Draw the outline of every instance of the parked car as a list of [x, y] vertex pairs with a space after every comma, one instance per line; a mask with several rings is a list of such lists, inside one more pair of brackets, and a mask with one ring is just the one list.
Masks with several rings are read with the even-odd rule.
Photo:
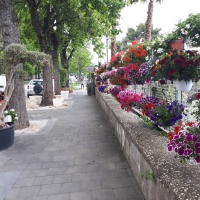
[[29, 96], [38, 95], [42, 95], [43, 85], [43, 79], [32, 79], [27, 86], [27, 96], [29, 99]]

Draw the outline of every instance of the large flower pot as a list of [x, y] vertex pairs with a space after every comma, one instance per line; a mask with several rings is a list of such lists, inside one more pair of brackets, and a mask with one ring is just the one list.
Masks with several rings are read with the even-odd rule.
[[170, 43], [170, 47], [172, 51], [177, 50], [175, 49], [182, 50], [184, 46], [184, 40], [181, 38], [176, 40], [171, 40]]
[[191, 90], [193, 85], [193, 84], [192, 80], [191, 80], [187, 82], [186, 83], [183, 79], [182, 81], [175, 80], [174, 83], [176, 87], [177, 90], [187, 92]]
[[69, 99], [68, 98], [69, 91], [61, 91], [61, 97], [65, 98], [63, 99], [65, 100]]
[[14, 145], [14, 125], [12, 125], [6, 128], [0, 129], [0, 150], [3, 150], [8, 148]]

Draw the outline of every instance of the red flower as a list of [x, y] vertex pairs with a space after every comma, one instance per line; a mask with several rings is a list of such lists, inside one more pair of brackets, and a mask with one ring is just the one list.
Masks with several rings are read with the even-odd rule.
[[174, 61], [174, 65], [177, 66], [181, 66], [182, 65], [182, 61], [179, 59], [175, 59]]
[[162, 65], [166, 63], [167, 59], [167, 57], [166, 57], [158, 62], [160, 63], [158, 64]]
[[170, 140], [170, 142], [173, 138], [173, 134], [170, 130], [170, 132], [168, 132], [168, 136]]
[[190, 126], [191, 126], [196, 123], [194, 122], [189, 122], [185, 125]]
[[162, 80], [159, 81], [161, 85], [162, 84], [166, 84], [166, 81], [162, 79]]
[[132, 41], [132, 45], [136, 45], [136, 44], [140, 43], [140, 40], [134, 40], [136, 41]]
[[196, 94], [196, 99], [200, 99], [200, 92]]
[[175, 126], [174, 128], [174, 132], [176, 133], [177, 136], [180, 130], [181, 130], [181, 126], [177, 125], [179, 126]]

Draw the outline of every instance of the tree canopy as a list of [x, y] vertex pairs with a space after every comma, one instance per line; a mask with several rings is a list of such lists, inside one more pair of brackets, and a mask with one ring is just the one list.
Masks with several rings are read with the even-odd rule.
[[[145, 25], [144, 23], [140, 23], [137, 27], [136, 25], [136, 29], [132, 28], [128, 28], [126, 35], [126, 37], [124, 37], [121, 41], [117, 41], [117, 51], [119, 52], [124, 50], [128, 48], [128, 43], [130, 43], [135, 40], [138, 39], [144, 38], [145, 29]], [[153, 39], [157, 37], [158, 36], [161, 29], [159, 28], [157, 28], [153, 29], [153, 27], [151, 31], [152, 37]]]

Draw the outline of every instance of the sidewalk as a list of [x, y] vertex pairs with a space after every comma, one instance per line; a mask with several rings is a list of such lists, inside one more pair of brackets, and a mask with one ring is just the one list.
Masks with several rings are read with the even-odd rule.
[[42, 131], [38, 133], [20, 135], [16, 137], [15, 145], [11, 148], [4, 151], [0, 151], [0, 200], [10, 200], [14, 199], [19, 200], [142, 200], [144, 199], [120, 148], [116, 138], [113, 135], [113, 130], [110, 129], [102, 111], [95, 97], [86, 95], [86, 90], [77, 90], [75, 94], [70, 94], [67, 107], [62, 109], [44, 110], [37, 110], [29, 111], [29, 118], [38, 120], [49, 119], [49, 121]]

